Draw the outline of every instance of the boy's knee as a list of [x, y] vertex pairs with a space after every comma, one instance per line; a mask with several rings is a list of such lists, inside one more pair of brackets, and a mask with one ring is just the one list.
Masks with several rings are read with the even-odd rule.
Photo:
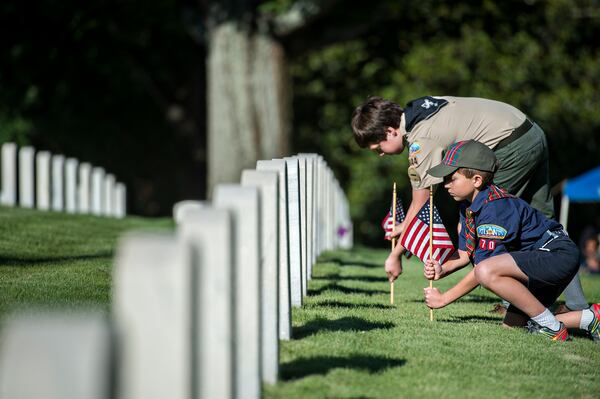
[[488, 287], [495, 277], [494, 268], [490, 267], [489, 262], [483, 261], [478, 264], [474, 269], [475, 278], [476, 278], [479, 284], [485, 287]]

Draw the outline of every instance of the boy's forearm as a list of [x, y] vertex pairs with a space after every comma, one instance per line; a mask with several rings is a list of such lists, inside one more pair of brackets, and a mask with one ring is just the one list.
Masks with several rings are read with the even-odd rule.
[[445, 305], [452, 303], [463, 296], [470, 292], [479, 285], [475, 277], [474, 270], [471, 270], [462, 280], [453, 287], [444, 293], [444, 299]]
[[453, 258], [449, 260], [442, 265], [442, 272], [440, 277], [444, 277], [451, 274], [456, 271], [463, 268], [470, 263], [470, 260], [467, 252], [459, 250], [457, 250], [458, 258]]

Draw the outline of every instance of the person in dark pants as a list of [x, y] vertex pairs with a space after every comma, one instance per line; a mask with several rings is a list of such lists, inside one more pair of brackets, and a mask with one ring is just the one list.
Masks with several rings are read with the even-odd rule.
[[459, 283], [444, 293], [435, 288], [425, 288], [425, 301], [430, 308], [441, 308], [455, 301], [481, 285], [511, 303], [504, 318], [504, 324], [511, 327], [527, 325], [530, 333], [536, 333], [555, 341], [565, 341], [570, 337], [566, 328], [577, 328], [588, 332], [594, 341], [600, 342], [600, 304], [595, 304], [584, 310], [567, 312], [556, 316], [552, 314], [548, 308], [557, 298], [578, 271], [579, 251], [577, 246], [558, 222], [548, 218], [522, 200], [493, 184], [497, 163], [494, 152], [485, 145], [473, 140], [458, 142], [450, 146], [441, 163], [427, 171], [430, 175], [444, 179], [445, 188], [456, 201], [461, 201], [461, 225], [459, 239], [458, 257], [447, 262], [442, 266], [434, 259], [425, 262], [424, 274], [427, 279], [440, 279], [465, 266], [471, 262], [475, 267]]
[[[442, 179], [426, 174], [427, 170], [441, 161], [444, 151], [454, 142], [472, 139], [483, 143], [493, 150], [499, 162], [499, 167], [495, 175], [494, 183], [526, 201], [549, 218], [554, 218], [554, 208], [550, 190], [547, 142], [543, 130], [518, 109], [508, 104], [490, 99], [442, 96], [426, 96], [411, 101], [403, 108], [391, 101], [378, 97], [372, 97], [356, 108], [352, 116], [352, 127], [355, 139], [359, 146], [371, 149], [380, 155], [401, 154], [408, 146], [408, 173], [412, 187], [412, 199], [404, 221], [395, 228], [396, 234], [401, 236], [404, 230], [429, 198], [429, 188], [440, 183]], [[565, 292], [566, 305], [571, 310], [588, 308], [588, 306], [577, 274]], [[404, 248], [397, 245], [386, 260], [385, 269], [391, 279], [395, 279], [401, 272], [401, 258]]]

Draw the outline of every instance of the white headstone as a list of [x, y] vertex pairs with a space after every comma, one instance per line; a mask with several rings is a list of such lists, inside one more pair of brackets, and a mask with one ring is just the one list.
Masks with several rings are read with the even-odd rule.
[[279, 281], [278, 252], [278, 242], [279, 238], [278, 225], [278, 176], [276, 172], [250, 170], [243, 170], [240, 184], [244, 186], [251, 186], [259, 188], [261, 208], [261, 272], [262, 276], [261, 293], [261, 305], [262, 319], [261, 323], [262, 351], [262, 373], [263, 381], [270, 384], [276, 384], [278, 377], [279, 351], [278, 294]]
[[126, 215], [126, 186], [122, 183], [117, 183], [115, 187], [114, 196], [115, 194], [115, 209], [114, 216], [118, 218], [124, 218]]
[[328, 184], [327, 210], [328, 222], [328, 244], [327, 248], [330, 250], [334, 249], [335, 243], [335, 218], [334, 195], [334, 178], [332, 170], [328, 168], [328, 174], [327, 178]]
[[300, 227], [301, 237], [300, 241], [301, 245], [301, 266], [302, 288], [302, 295], [307, 296], [308, 268], [307, 235], [307, 165], [306, 158], [302, 157], [296, 157], [299, 162], [299, 187], [300, 209]]
[[78, 161], [73, 158], [67, 158], [65, 165], [65, 209], [67, 213], [77, 213], [77, 175]]
[[114, 213], [115, 201], [114, 191], [116, 182], [114, 174], [108, 174], [104, 177], [104, 181], [103, 183], [104, 187], [103, 194], [104, 198], [103, 203], [104, 205], [102, 215], [111, 217]]
[[57, 211], [62, 211], [64, 208], [64, 156], [60, 155], [54, 155], [52, 158], [52, 191], [51, 189], [52, 210]]
[[131, 399], [161, 399], [165, 398], [186, 399], [191, 398], [192, 386], [192, 327], [191, 256], [187, 246], [170, 235], [156, 235], [131, 233], [122, 238], [117, 252], [113, 296], [113, 310], [121, 353], [119, 397]]
[[50, 210], [50, 166], [51, 154], [46, 151], [41, 151], [36, 154], [36, 201], [37, 209], [44, 210]]
[[261, 369], [260, 328], [261, 320], [260, 297], [261, 277], [260, 262], [260, 202], [257, 188], [230, 184], [220, 184], [215, 187], [213, 201], [215, 207], [228, 210], [232, 213], [234, 229], [234, 291], [235, 305], [234, 309], [235, 375], [236, 383], [235, 387], [236, 397], [241, 398], [261, 398]]
[[104, 201], [104, 184], [105, 170], [100, 167], [94, 167], [92, 170], [91, 198], [91, 213], [98, 216], [102, 215], [105, 206]]
[[330, 196], [331, 190], [330, 171], [328, 167], [325, 170], [325, 188], [324, 192], [325, 196], [324, 201], [325, 230], [324, 235], [324, 250], [331, 250], [331, 238], [330, 234], [332, 226], [331, 225], [331, 221]]
[[338, 223], [340, 227], [339, 234], [339, 246], [343, 249], [351, 249], [353, 245], [353, 227], [352, 222], [350, 217], [350, 213], [348, 201], [343, 191], [340, 186], [339, 191], [339, 210]]
[[306, 158], [306, 210], [307, 220], [306, 224], [307, 238], [307, 278], [309, 281], [312, 277], [312, 267], [316, 259], [315, 243], [316, 239], [315, 231], [316, 215], [315, 199], [316, 187], [316, 178], [315, 174], [316, 166], [316, 154], [310, 154], [302, 153], [298, 156]]
[[17, 167], [16, 158], [17, 146], [13, 143], [6, 143], [2, 145], [2, 193], [1, 204], [7, 206], [16, 206], [16, 196], [17, 198], [16, 183]]
[[279, 335], [280, 339], [285, 340], [291, 339], [291, 310], [289, 260], [288, 249], [289, 245], [287, 223], [288, 219], [287, 212], [287, 171], [286, 162], [281, 159], [275, 159], [273, 160], [261, 160], [257, 162], [257, 170], [262, 171], [274, 171], [278, 173], [278, 192], [279, 198], [278, 203], [279, 215], [278, 220], [279, 240]]
[[178, 225], [183, 222], [189, 213], [194, 211], [194, 210], [206, 208], [210, 204], [206, 201], [192, 200], [185, 200], [175, 203], [173, 207], [173, 217], [176, 224]]
[[316, 251], [318, 257], [323, 251], [324, 246], [323, 244], [324, 240], [325, 222], [324, 209], [325, 187], [324, 174], [325, 164], [323, 158], [319, 155], [317, 159], [317, 188], [316, 205], [317, 215], [316, 236], [317, 240]]
[[0, 349], [0, 398], [13, 399], [43, 398], [48, 399], [109, 399], [111, 388], [111, 346], [108, 322], [100, 315], [87, 312], [83, 314], [71, 314], [67, 315], [55, 314], [21, 315], [5, 324]]
[[34, 204], [34, 153], [35, 151], [33, 147], [24, 147], [19, 150], [19, 206], [26, 208], [33, 208]]
[[86, 214], [90, 213], [91, 209], [91, 205], [90, 196], [91, 190], [90, 186], [91, 182], [91, 165], [88, 163], [81, 163], [79, 166], [79, 175], [78, 198], [78, 209], [79, 213]]
[[219, 398], [228, 399], [233, 397], [234, 376], [233, 361], [233, 276], [232, 268], [233, 256], [231, 216], [227, 210], [204, 207], [191, 210], [178, 226], [178, 235], [180, 240], [185, 242], [192, 249], [193, 269], [192, 286], [196, 288], [193, 297], [193, 326], [195, 347], [192, 352], [196, 366], [193, 375], [195, 397], [204, 398]]
[[291, 302], [292, 306], [301, 307], [303, 302], [302, 291], [302, 256], [300, 214], [299, 172], [299, 163], [297, 158], [284, 158], [287, 164], [288, 178], [288, 219], [290, 266], [290, 284]]

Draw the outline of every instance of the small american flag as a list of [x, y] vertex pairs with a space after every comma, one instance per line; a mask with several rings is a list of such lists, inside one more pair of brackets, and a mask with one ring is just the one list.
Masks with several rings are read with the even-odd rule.
[[[387, 240], [391, 240], [391, 234], [393, 230], [394, 226], [393, 217], [393, 209], [391, 206], [388, 213], [384, 218], [381, 223], [382, 228], [385, 232], [384, 238]], [[396, 200], [396, 224], [400, 223], [405, 219], [405, 215], [402, 204], [401, 199], [398, 197]]]
[[[430, 214], [428, 201], [413, 219], [407, 228], [401, 240], [400, 244], [415, 255], [424, 262], [429, 258], [429, 212]], [[455, 251], [454, 247], [442, 221], [437, 209], [434, 205], [433, 212], [433, 258], [437, 260], [441, 266]]]

